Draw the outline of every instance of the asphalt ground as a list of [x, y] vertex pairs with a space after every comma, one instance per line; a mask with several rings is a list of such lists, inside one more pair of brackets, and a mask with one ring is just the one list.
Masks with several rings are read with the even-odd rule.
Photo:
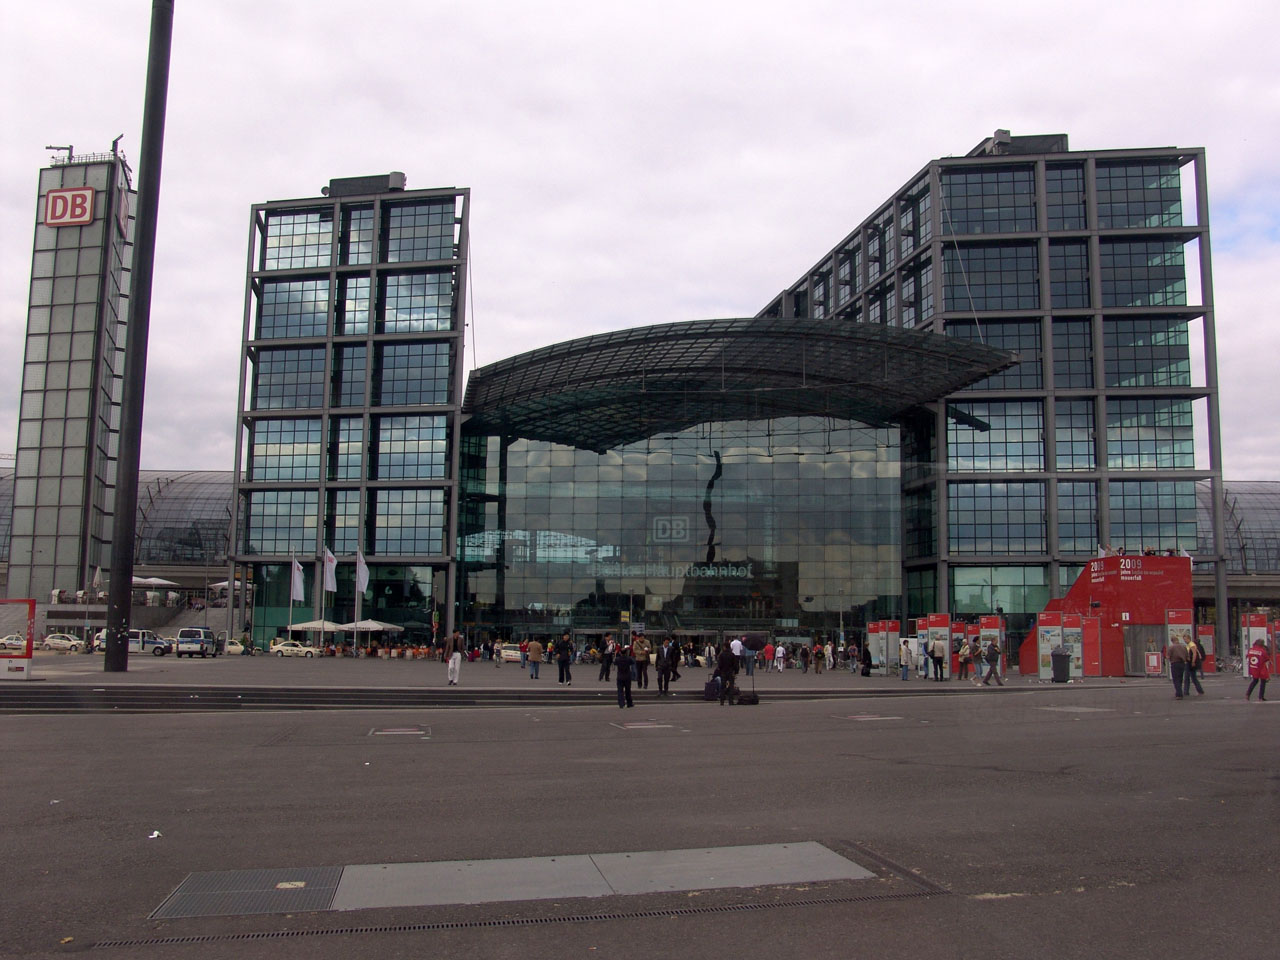
[[[3, 717], [0, 806], [4, 813], [0, 957], [54, 957], [80, 952], [105, 958], [567, 957], [973, 958], [1078, 957], [1272, 957], [1280, 918], [1279, 712], [1274, 703], [1245, 703], [1240, 678], [1209, 678], [1206, 696], [1175, 703], [1166, 682], [1049, 686], [1020, 682], [980, 692], [918, 680], [873, 697], [769, 702], [765, 683], [807, 682], [790, 675], [760, 676], [761, 706], [735, 708], [648, 692], [633, 711], [611, 705], [539, 708]], [[582, 899], [163, 920], [147, 918], [191, 872], [554, 856], [792, 842], [816, 841], [877, 873], [877, 879]], [[264, 669], [308, 678], [407, 668], [443, 685], [438, 663], [219, 660], [181, 662], [182, 683]], [[162, 658], [130, 668], [128, 679], [169, 676], [178, 663]], [[75, 672], [95, 658], [64, 656], [55, 669]], [[462, 684], [485, 682], [475, 673], [507, 671], [467, 664]], [[377, 730], [412, 727], [418, 736], [378, 736]]]

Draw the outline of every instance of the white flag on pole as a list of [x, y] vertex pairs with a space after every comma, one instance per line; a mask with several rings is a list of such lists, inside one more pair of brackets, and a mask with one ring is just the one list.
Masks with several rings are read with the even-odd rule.
[[367, 590], [369, 581], [369, 570], [361, 552], [357, 550], [356, 557], [356, 572], [355, 581], [356, 591], [362, 594]]
[[335, 557], [328, 547], [325, 547], [323, 562], [324, 566], [323, 588], [327, 592], [337, 592], [336, 577], [336, 568], [337, 562]]
[[302, 565], [295, 559], [291, 560], [292, 564], [291, 588], [290, 597], [291, 601], [305, 601], [305, 595], [303, 573]]

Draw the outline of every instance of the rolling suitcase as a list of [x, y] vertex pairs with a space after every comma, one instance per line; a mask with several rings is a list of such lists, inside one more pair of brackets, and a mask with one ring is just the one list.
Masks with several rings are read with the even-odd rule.
[[720, 678], [717, 676], [713, 676], [704, 684], [704, 701], [718, 701], [720, 696]]

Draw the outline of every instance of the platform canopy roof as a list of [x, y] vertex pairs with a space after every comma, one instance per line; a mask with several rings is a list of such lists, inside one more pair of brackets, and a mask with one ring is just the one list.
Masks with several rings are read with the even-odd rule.
[[928, 332], [867, 324], [803, 319], [747, 318], [659, 324], [575, 339], [513, 357], [471, 372], [464, 403], [468, 432], [554, 442], [599, 452], [707, 422], [818, 415], [876, 425], [892, 422], [913, 407], [941, 398], [1018, 362], [1015, 354], [981, 344]]

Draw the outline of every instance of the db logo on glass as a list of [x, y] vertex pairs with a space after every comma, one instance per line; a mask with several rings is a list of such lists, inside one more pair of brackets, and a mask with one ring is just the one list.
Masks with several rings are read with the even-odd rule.
[[94, 189], [89, 187], [73, 188], [52, 189], [47, 192], [45, 198], [44, 221], [45, 225], [55, 227], [90, 224], [93, 220]]
[[688, 542], [689, 538], [689, 531], [688, 518], [684, 516], [672, 516], [668, 517], [655, 517], [653, 521], [653, 542], [679, 543]]

